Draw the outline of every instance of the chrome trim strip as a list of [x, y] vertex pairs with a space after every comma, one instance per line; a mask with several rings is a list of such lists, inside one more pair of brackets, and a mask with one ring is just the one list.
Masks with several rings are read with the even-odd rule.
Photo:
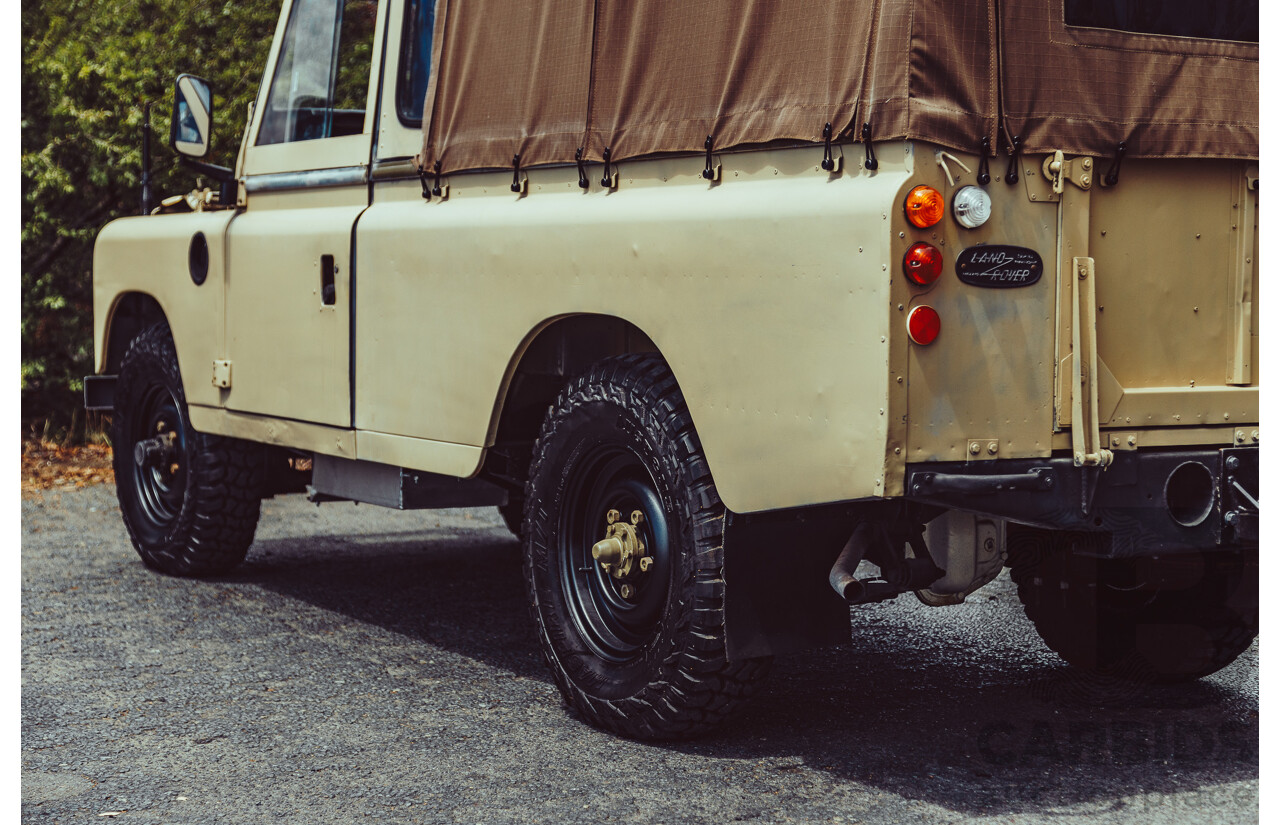
[[272, 191], [280, 191], [335, 186], [364, 185], [367, 181], [367, 167], [361, 165], [317, 170], [264, 174], [248, 176], [244, 179], [245, 189], [248, 193]]

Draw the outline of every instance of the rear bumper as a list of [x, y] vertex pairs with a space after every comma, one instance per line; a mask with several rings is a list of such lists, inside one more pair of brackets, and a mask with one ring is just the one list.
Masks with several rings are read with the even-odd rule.
[[907, 499], [990, 516], [1050, 529], [1075, 530], [1111, 533], [1110, 556], [1128, 557], [1229, 546], [1256, 546], [1258, 530], [1258, 447], [1247, 447], [1216, 450], [1119, 452], [1106, 470], [1074, 467], [1071, 457], [912, 464], [908, 466], [906, 483]]

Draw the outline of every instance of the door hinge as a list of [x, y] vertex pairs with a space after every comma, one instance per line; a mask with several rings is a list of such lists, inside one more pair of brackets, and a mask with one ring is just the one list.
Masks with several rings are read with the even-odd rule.
[[213, 360], [212, 385], [219, 388], [230, 388], [232, 384], [232, 360]]

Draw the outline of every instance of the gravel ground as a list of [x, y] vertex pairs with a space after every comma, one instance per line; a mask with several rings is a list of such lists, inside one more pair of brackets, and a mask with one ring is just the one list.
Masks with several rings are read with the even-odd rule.
[[724, 732], [689, 744], [654, 745], [622, 740], [586, 727], [564, 708], [541, 660], [522, 597], [518, 547], [492, 509], [400, 513], [347, 504], [310, 505], [298, 496], [269, 500], [248, 562], [233, 575], [203, 582], [164, 577], [144, 569], [127, 541], [110, 484], [27, 496], [22, 505], [22, 821], [26, 823], [355, 823], [674, 823], [781, 822], [1228, 823], [1258, 821], [1258, 706], [1257, 645], [1226, 670], [1187, 687], [1138, 690], [1097, 683], [1068, 671], [1035, 637], [1005, 576], [958, 607], [929, 609], [909, 597], [852, 611], [853, 641], [844, 647], [781, 658], [757, 700]]

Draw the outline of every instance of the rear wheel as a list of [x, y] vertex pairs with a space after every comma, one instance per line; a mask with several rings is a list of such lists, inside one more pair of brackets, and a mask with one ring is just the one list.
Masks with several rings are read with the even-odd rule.
[[197, 576], [226, 572], [242, 561], [253, 538], [259, 514], [265, 468], [263, 447], [248, 442], [198, 433], [191, 427], [169, 326], [162, 323], [145, 330], [132, 341], [122, 361], [117, 382], [112, 423], [113, 464], [121, 512], [133, 545], [146, 565], [171, 575]]
[[550, 411], [536, 446], [529, 482], [524, 559], [531, 608], [546, 658], [568, 704], [590, 723], [624, 735], [653, 739], [688, 737], [710, 730], [744, 702], [767, 671], [769, 659], [728, 662], [725, 651], [723, 557], [725, 509], [717, 494], [682, 397], [664, 362], [656, 356], [626, 356], [602, 362], [568, 385]]
[[1179, 682], [1204, 677], [1228, 665], [1250, 646], [1258, 631], [1258, 571], [1256, 550], [1231, 549], [1139, 559], [1107, 559], [1082, 553], [1095, 538], [1087, 534], [1040, 530], [1010, 525], [1008, 542], [1011, 573], [1027, 615], [1046, 644], [1068, 663], [1087, 671], [1143, 682]]

